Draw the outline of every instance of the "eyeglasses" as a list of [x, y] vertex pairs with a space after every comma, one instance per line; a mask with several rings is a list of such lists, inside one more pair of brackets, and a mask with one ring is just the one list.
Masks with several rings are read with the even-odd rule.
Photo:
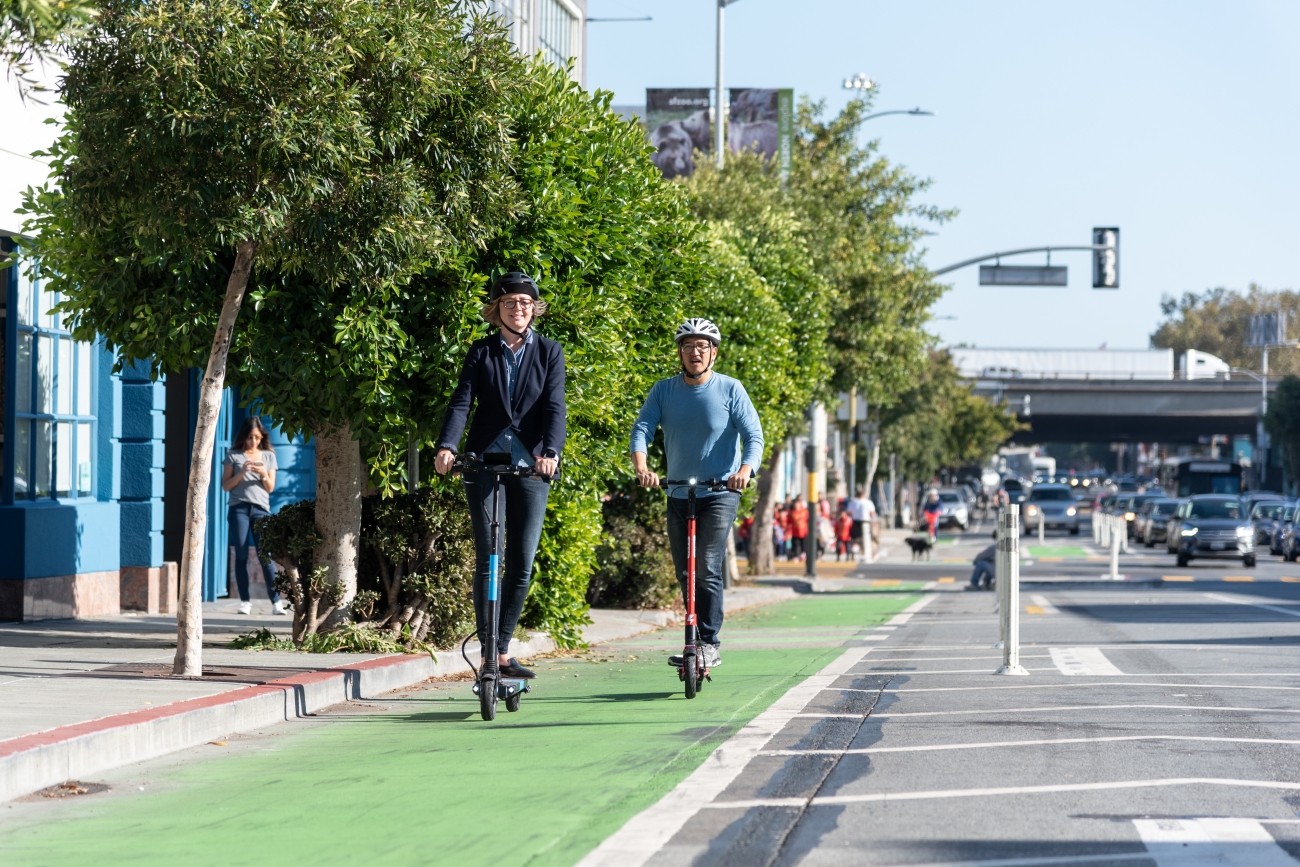
[[517, 308], [526, 310], [534, 307], [535, 303], [533, 300], [523, 299], [507, 299], [501, 302], [505, 307], [512, 310]]
[[702, 352], [706, 352], [713, 348], [713, 344], [708, 341], [697, 341], [693, 342], [685, 341], [679, 344], [679, 348], [688, 352], [697, 351]]

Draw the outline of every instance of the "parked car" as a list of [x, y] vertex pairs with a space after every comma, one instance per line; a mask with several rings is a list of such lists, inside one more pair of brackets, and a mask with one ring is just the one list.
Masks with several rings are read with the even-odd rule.
[[1181, 500], [1173, 498], [1162, 497], [1149, 500], [1143, 504], [1139, 511], [1139, 518], [1143, 519], [1142, 533], [1138, 537], [1143, 542], [1144, 546], [1149, 548], [1160, 542], [1167, 542], [1167, 525], [1170, 518], [1176, 510]]
[[1257, 500], [1249, 512], [1249, 518], [1254, 530], [1254, 541], [1257, 548], [1267, 546], [1271, 547], [1271, 540], [1278, 521], [1286, 505], [1285, 501], [1281, 499]]
[[1078, 535], [1080, 531], [1078, 508], [1074, 495], [1068, 485], [1050, 483], [1042, 483], [1033, 486], [1022, 509], [1022, 519], [1025, 533], [1036, 531], [1041, 523], [1044, 530], [1056, 527], [1068, 530], [1071, 535]]
[[970, 517], [970, 506], [960, 488], [940, 488], [938, 493], [942, 508], [939, 520], [939, 527], [948, 527], [955, 526], [964, 531], [968, 528]]
[[1223, 557], [1240, 558], [1245, 567], [1252, 568], [1256, 565], [1256, 553], [1253, 527], [1246, 516], [1241, 498], [1231, 495], [1204, 494], [1190, 496], [1180, 503], [1169, 525], [1170, 546], [1175, 554], [1179, 567], [1184, 567], [1193, 559], [1208, 557]]

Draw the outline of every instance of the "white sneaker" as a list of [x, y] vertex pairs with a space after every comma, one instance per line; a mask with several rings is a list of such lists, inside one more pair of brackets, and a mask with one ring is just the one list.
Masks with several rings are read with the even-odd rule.
[[721, 661], [719, 649], [718, 645], [704, 644], [701, 646], [704, 663], [706, 668], [714, 668], [720, 665]]
[[238, 605], [237, 614], [246, 615], [251, 613], [251, 602], [247, 601], [243, 601]]
[[289, 612], [289, 608], [283, 600], [280, 600], [273, 603], [272, 609], [272, 613], [276, 615], [284, 615]]

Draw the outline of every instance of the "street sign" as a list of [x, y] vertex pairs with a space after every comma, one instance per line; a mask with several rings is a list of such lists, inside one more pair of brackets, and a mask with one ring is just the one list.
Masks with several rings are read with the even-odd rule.
[[981, 265], [979, 285], [1031, 286], [1067, 286], [1067, 266], [1039, 266]]
[[1271, 313], [1259, 314], [1250, 317], [1247, 346], [1262, 347], [1283, 345], [1287, 343], [1287, 317], [1284, 311]]

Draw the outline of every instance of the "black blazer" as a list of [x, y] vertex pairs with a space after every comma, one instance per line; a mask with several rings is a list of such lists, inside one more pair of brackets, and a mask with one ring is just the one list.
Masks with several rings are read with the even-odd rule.
[[464, 450], [481, 456], [503, 432], [513, 427], [521, 443], [533, 456], [551, 448], [558, 454], [562, 452], [566, 438], [565, 360], [561, 345], [534, 332], [532, 341], [524, 352], [513, 402], [507, 406], [507, 350], [497, 332], [474, 342], [467, 353], [457, 386], [451, 398], [436, 445], [456, 452], [472, 405], [474, 409]]

